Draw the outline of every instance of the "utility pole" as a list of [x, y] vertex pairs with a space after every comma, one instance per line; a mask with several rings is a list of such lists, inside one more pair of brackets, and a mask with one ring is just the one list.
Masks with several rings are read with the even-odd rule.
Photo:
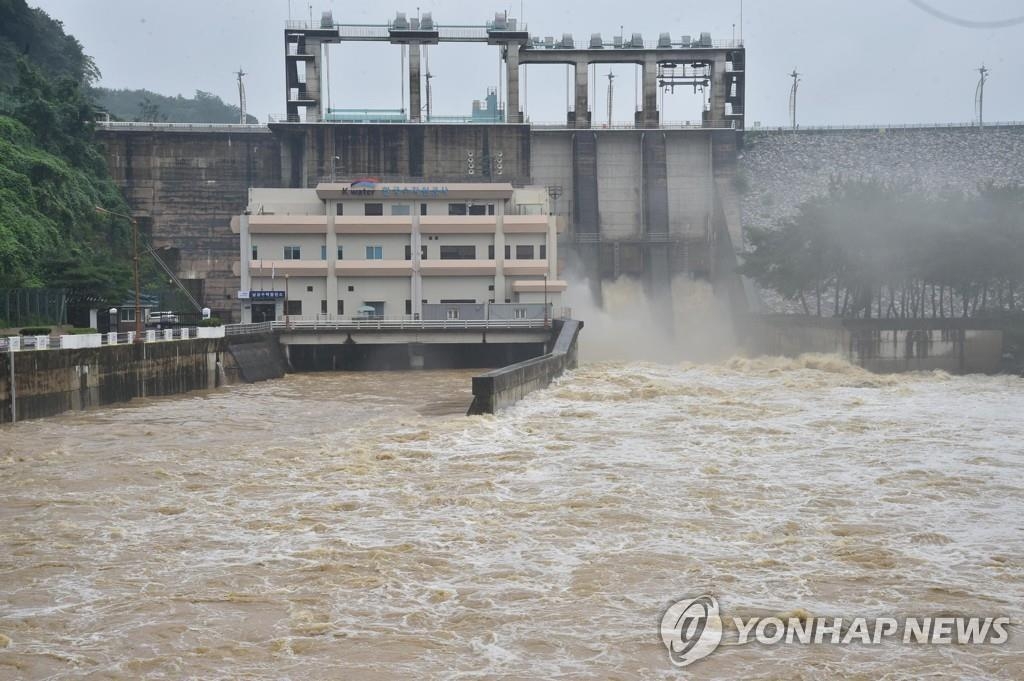
[[140, 343], [144, 342], [141, 314], [140, 291], [139, 264], [138, 239], [138, 227], [136, 219], [128, 215], [111, 211], [96, 205], [96, 211], [129, 220], [132, 226], [133, 248], [133, 266], [134, 282], [135, 304], [134, 312], [135, 320], [135, 332], [134, 343]]
[[14, 342], [9, 340], [8, 350], [10, 377], [9, 376], [10, 386], [10, 401], [11, 423], [17, 422], [16, 398], [15, 352]]
[[794, 131], [797, 127], [797, 100], [798, 86], [800, 81], [799, 76], [801, 75], [794, 69], [790, 76], [793, 80], [793, 82], [790, 93], [789, 104], [789, 110], [791, 122], [791, 126]]
[[247, 124], [246, 103], [246, 99], [243, 78], [246, 74], [241, 68], [236, 72], [239, 95], [240, 124]]
[[983, 109], [984, 101], [984, 87], [990, 72], [983, 64], [978, 70], [980, 78], [976, 87], [975, 104], [979, 127], [983, 127], [984, 123], [984, 113]]

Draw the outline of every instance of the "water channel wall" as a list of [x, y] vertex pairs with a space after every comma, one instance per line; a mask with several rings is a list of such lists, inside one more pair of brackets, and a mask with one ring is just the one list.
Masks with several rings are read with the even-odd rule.
[[1005, 355], [1013, 350], [1003, 341], [1007, 334], [1004, 325], [994, 320], [954, 319], [842, 319], [810, 317], [798, 315], [766, 315], [750, 320], [748, 349], [756, 354], [795, 356], [806, 353], [836, 354], [868, 370], [878, 373], [941, 370], [953, 373], [995, 373], [1005, 369]]
[[265, 335], [186, 340], [72, 349], [33, 350], [0, 354], [0, 423], [11, 422], [11, 362], [13, 358], [16, 414], [17, 421], [51, 416], [65, 412], [123, 402], [139, 397], [165, 396], [215, 388], [228, 383], [257, 381], [284, 376], [284, 358], [275, 336]]
[[516, 402], [532, 391], [544, 388], [567, 370], [577, 368], [577, 339], [584, 322], [575, 320], [558, 320], [556, 324], [556, 336], [550, 352], [542, 356], [514, 364], [474, 377], [472, 383], [473, 400], [468, 415], [476, 415], [493, 413]]

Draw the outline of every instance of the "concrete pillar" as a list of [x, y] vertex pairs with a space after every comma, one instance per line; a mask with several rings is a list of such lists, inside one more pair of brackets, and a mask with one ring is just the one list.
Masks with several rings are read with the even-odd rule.
[[307, 51], [314, 57], [306, 62], [306, 98], [315, 102], [306, 109], [307, 121], [319, 121], [322, 115], [321, 78], [322, 40], [306, 37]]
[[335, 216], [337, 212], [337, 201], [329, 200], [325, 202], [327, 213], [326, 250], [327, 262], [327, 277], [325, 289], [325, 297], [327, 301], [327, 314], [332, 317], [337, 315], [338, 288], [337, 275], [337, 237]]
[[412, 228], [410, 236], [410, 242], [412, 269], [410, 292], [412, 302], [411, 307], [414, 319], [422, 319], [422, 298], [421, 251], [420, 212], [419, 204], [415, 202], [412, 205]]
[[655, 55], [650, 54], [645, 56], [642, 66], [642, 119], [641, 123], [642, 127], [654, 128], [659, 126], [659, 113], [657, 109], [657, 64]]
[[410, 115], [409, 120], [412, 122], [420, 122], [421, 118], [421, 78], [420, 55], [421, 49], [419, 43], [411, 43], [409, 47], [409, 99]]
[[710, 111], [706, 113], [706, 122], [712, 122], [716, 124], [722, 124], [726, 119], [725, 111], [729, 90], [728, 74], [726, 70], [726, 63], [724, 59], [714, 59], [712, 65], [710, 99]]
[[558, 255], [557, 250], [557, 231], [556, 226], [557, 216], [551, 213], [548, 217], [548, 228], [546, 236], [546, 249], [548, 265], [548, 279], [553, 280], [558, 279], [557, 264]]
[[580, 128], [590, 128], [590, 113], [588, 109], [589, 81], [589, 63], [584, 59], [578, 59], [575, 64], [575, 127]]
[[522, 123], [522, 115], [519, 104], [520, 100], [519, 79], [519, 55], [520, 45], [516, 43], [508, 43], [506, 47], [505, 55], [507, 92], [506, 101], [506, 123]]
[[[239, 220], [240, 254], [240, 291], [248, 291], [252, 290], [250, 264], [252, 247], [249, 226], [249, 216], [242, 214]], [[239, 318], [242, 323], [251, 323], [251, 303], [247, 300], [238, 299], [241, 314]]]
[[495, 271], [494, 288], [494, 298], [496, 303], [504, 303], [506, 297], [511, 297], [510, 293], [506, 289], [506, 279], [504, 273], [504, 255], [505, 237], [503, 229], [505, 210], [505, 200], [496, 203], [496, 227], [494, 238]]

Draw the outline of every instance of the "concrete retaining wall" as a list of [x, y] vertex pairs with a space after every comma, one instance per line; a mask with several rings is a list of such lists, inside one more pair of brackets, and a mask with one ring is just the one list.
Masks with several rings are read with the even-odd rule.
[[556, 322], [559, 326], [551, 352], [540, 357], [508, 366], [473, 378], [472, 382], [473, 402], [468, 412], [469, 415], [493, 413], [516, 402], [532, 391], [546, 387], [566, 370], [577, 367], [577, 339], [584, 322], [574, 320]]
[[127, 401], [135, 397], [171, 395], [201, 389], [215, 388], [219, 384], [218, 365], [223, 353], [223, 340], [190, 340], [162, 343], [16, 352], [0, 355], [0, 423], [11, 422], [10, 362], [14, 358], [17, 420], [31, 419], [54, 415], [67, 411]]
[[953, 373], [994, 373], [1000, 370], [1004, 347], [1004, 331], [993, 324], [967, 319], [905, 320], [877, 320], [867, 319], [845, 320], [786, 315], [773, 315], [757, 319], [751, 323], [750, 349], [761, 354], [795, 356], [806, 353], [836, 354], [871, 371], [880, 373], [941, 370]]
[[242, 336], [233, 336], [227, 339], [227, 353], [224, 369], [229, 382], [256, 382], [283, 377], [287, 369], [287, 363], [279, 341], [276, 335], [268, 333]]

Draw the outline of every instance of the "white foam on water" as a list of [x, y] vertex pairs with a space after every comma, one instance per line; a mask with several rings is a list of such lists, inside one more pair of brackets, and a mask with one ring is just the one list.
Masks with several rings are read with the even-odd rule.
[[[952, 613], [1019, 616], [1024, 598], [1024, 538], [1016, 521], [1024, 510], [1022, 384], [1013, 378], [926, 374], [875, 376], [827, 355], [793, 359], [733, 359], [712, 364], [593, 361], [494, 417], [420, 417], [420, 406], [469, 386], [467, 371], [298, 376], [198, 397], [147, 402], [5, 428], [0, 443], [0, 632], [12, 642], [0, 651], [0, 669], [15, 669], [22, 678], [254, 677], [451, 678], [677, 678], [657, 637], [658, 618], [672, 599], [712, 592], [727, 614], [787, 612], [856, 616]], [[925, 676], [1004, 678], [1024, 663], [1021, 640], [996, 648], [778, 646], [721, 649], [693, 671], [714, 678]], [[198, 424], [185, 434], [174, 427], [180, 421]]]

